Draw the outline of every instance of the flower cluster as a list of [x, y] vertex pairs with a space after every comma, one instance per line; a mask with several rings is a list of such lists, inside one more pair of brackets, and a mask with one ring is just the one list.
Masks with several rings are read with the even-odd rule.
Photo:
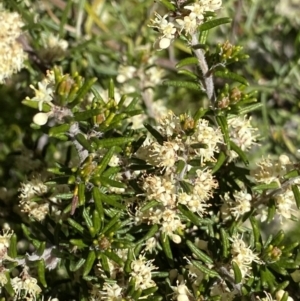
[[122, 296], [122, 289], [118, 284], [114, 284], [112, 285], [106, 282], [105, 282], [101, 291], [97, 286], [93, 285], [91, 291], [90, 289], [90, 294], [89, 301], [96, 301], [100, 300], [107, 301], [120, 301], [123, 299]]
[[159, 41], [159, 48], [164, 49], [168, 48], [177, 35], [184, 31], [187, 36], [193, 35], [197, 31], [197, 27], [203, 23], [205, 13], [209, 11], [215, 11], [221, 8], [222, 0], [199, 0], [192, 4], [182, 7], [190, 13], [186, 15], [185, 13], [183, 17], [178, 17], [173, 21], [168, 21], [168, 15], [162, 16], [155, 12], [155, 18], [150, 26], [157, 29], [160, 34]]
[[[258, 296], [258, 300], [263, 301], [281, 301], [283, 296], [285, 293], [285, 291], [281, 289], [276, 292], [276, 295], [274, 300], [272, 296], [270, 293], [265, 292], [266, 297], [260, 298]], [[294, 299], [289, 296], [288, 295], [287, 301], [293, 301]]]
[[261, 261], [258, 256], [258, 255], [253, 252], [246, 244], [242, 239], [236, 236], [235, 236], [231, 238], [232, 243], [231, 247], [232, 261], [234, 261], [239, 267], [243, 277], [248, 276], [249, 276], [249, 271], [251, 270], [251, 266], [252, 262], [255, 262], [259, 264], [261, 263]]
[[20, 206], [22, 211], [29, 214], [29, 216], [33, 218], [38, 221], [42, 221], [49, 212], [49, 203], [43, 200], [43, 195], [48, 192], [48, 187], [39, 179], [35, 178], [33, 180], [21, 183], [20, 194], [20, 202], [19, 206]]
[[[251, 117], [247, 119], [247, 116], [241, 117], [243, 116], [239, 116], [228, 120], [229, 131], [231, 140], [243, 151], [247, 151], [251, 149], [252, 146], [256, 144], [257, 134], [257, 128], [252, 127], [251, 122]], [[235, 159], [239, 156], [233, 151], [231, 151], [230, 154], [231, 159]]]
[[3, 230], [2, 235], [0, 235], [0, 293], [1, 291], [1, 286], [4, 286], [8, 281], [7, 275], [6, 275], [9, 271], [10, 270], [6, 269], [3, 263], [5, 260], [9, 260], [9, 261], [13, 260], [8, 256], [8, 250], [10, 243], [11, 236], [13, 235], [13, 232], [9, 230]]
[[11, 279], [11, 284], [15, 293], [15, 299], [22, 298], [26, 298], [26, 300], [31, 301], [35, 301], [37, 296], [42, 292], [42, 291], [38, 284], [37, 283], [37, 279], [33, 277], [31, 277], [27, 272], [25, 268], [23, 272], [22, 278], [18, 277], [13, 277], [15, 278]]
[[[212, 174], [211, 169], [205, 166], [207, 162], [214, 161], [214, 154], [219, 151], [219, 144], [223, 142], [223, 138], [219, 128], [213, 128], [207, 121], [203, 119], [196, 121], [188, 115], [184, 115], [177, 117], [173, 112], [170, 112], [160, 120], [157, 129], [165, 140], [161, 142], [148, 140], [136, 153], [137, 157], [144, 160], [149, 164], [163, 171], [163, 174], [149, 174], [141, 178], [142, 188], [145, 193], [145, 202], [155, 200], [158, 204], [145, 211], [136, 210], [135, 221], [137, 223], [145, 222], [160, 225], [161, 232], [167, 235], [176, 243], [181, 243], [181, 238], [179, 234], [185, 227], [180, 217], [178, 207], [182, 205], [186, 206], [190, 211], [196, 213], [202, 217], [208, 213], [208, 208], [211, 206], [210, 201], [216, 188], [218, 187], [218, 183]], [[198, 160], [200, 168], [196, 169], [191, 174], [190, 171], [194, 168], [188, 163], [192, 160]], [[180, 162], [185, 164], [178, 176], [176, 176], [176, 171], [178, 163]]]
[[225, 193], [225, 194], [223, 198], [223, 204], [221, 208], [221, 211], [223, 219], [225, 219], [231, 216], [235, 219], [239, 219], [238, 218], [251, 210], [251, 202], [252, 198], [251, 194], [248, 193], [244, 191], [235, 191], [233, 194], [233, 200], [228, 193]]
[[131, 270], [131, 275], [130, 279], [134, 278], [135, 282], [135, 288], [136, 290], [140, 289], [144, 290], [157, 285], [156, 284], [152, 279], [152, 275], [151, 272], [157, 268], [152, 264], [153, 260], [149, 260], [148, 262], [146, 257], [140, 254], [139, 258], [132, 261], [131, 266], [132, 272]]
[[15, 12], [12, 13], [3, 9], [2, 4], [0, 7], [0, 22], [1, 26], [0, 41], [0, 83], [2, 83], [13, 74], [19, 71], [23, 67], [24, 61], [27, 56], [23, 49], [21, 44], [17, 40], [22, 33], [21, 27], [24, 25], [19, 14]]
[[51, 106], [54, 104], [52, 104], [54, 89], [54, 81], [55, 83], [54, 75], [53, 71], [47, 71], [46, 77], [40, 82], [38, 82], [38, 88], [36, 88], [32, 85], [30, 85], [30, 88], [34, 90], [35, 94], [35, 96], [31, 98], [27, 97], [26, 96], [26, 100], [29, 100], [38, 102], [38, 107], [39, 111], [43, 111], [43, 104], [45, 103]]
[[259, 183], [268, 184], [275, 182], [279, 185], [280, 188], [281, 184], [282, 179], [283, 181], [283, 176], [287, 174], [287, 172], [291, 170], [292, 166], [292, 165], [289, 158], [285, 155], [281, 155], [278, 161], [278, 159], [264, 158], [256, 165], [259, 166], [255, 169], [251, 170], [251, 174], [254, 178], [255, 182]]
[[[257, 164], [257, 168], [251, 171], [254, 181], [258, 184], [265, 184], [276, 183], [278, 188], [275, 193], [269, 192], [276, 205], [276, 215], [278, 215], [282, 223], [282, 218], [288, 219], [292, 218], [295, 211], [295, 198], [291, 186], [293, 183], [298, 185], [299, 184], [297, 180], [293, 181], [290, 183], [283, 177], [294, 168], [294, 166], [287, 155], [280, 155], [278, 160], [269, 158], [264, 158]], [[266, 207], [267, 203], [264, 203], [259, 206], [262, 221], [266, 221], [267, 217]]]

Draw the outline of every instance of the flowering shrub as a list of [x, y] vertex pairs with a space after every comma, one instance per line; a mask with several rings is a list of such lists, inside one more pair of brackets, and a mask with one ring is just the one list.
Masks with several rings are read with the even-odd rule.
[[[1, 179], [6, 179], [0, 191], [1, 206], [0, 219], [0, 300], [78, 300], [82, 301], [161, 300], [195, 301], [208, 300], [263, 300], [290, 301], [299, 299], [299, 243], [296, 236], [287, 237], [283, 228], [292, 220], [296, 221], [300, 207], [299, 176], [296, 150], [297, 138], [286, 148], [276, 145], [275, 137], [266, 135], [267, 97], [265, 86], [255, 85], [253, 72], [241, 65], [251, 66], [254, 59], [244, 53], [243, 47], [229, 41], [228, 26], [234, 13], [220, 0], [169, 1], [161, 0], [154, 4], [150, 1], [117, 2], [89, 1], [7, 1], [0, 9], [0, 21], [3, 27], [0, 78], [2, 93], [16, 105], [11, 119], [1, 115], [0, 121], [8, 131], [2, 135], [0, 158], [4, 163], [0, 173]], [[285, 137], [290, 140], [291, 130]], [[239, 3], [231, 1], [239, 9]], [[279, 117], [278, 124], [285, 120]]]

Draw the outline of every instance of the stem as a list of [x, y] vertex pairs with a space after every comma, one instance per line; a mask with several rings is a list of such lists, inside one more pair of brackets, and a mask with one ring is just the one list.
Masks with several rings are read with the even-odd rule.
[[193, 46], [195, 46], [199, 44], [199, 39], [198, 41], [197, 33], [195, 33], [191, 35], [192, 41], [191, 39], [192, 50], [194, 54], [198, 60], [198, 65], [202, 72], [204, 80], [204, 84], [206, 92], [207, 95], [213, 106], [214, 106], [215, 99], [214, 94], [214, 86], [212, 74], [209, 73], [209, 69], [205, 58], [204, 51], [201, 49], [194, 49]]

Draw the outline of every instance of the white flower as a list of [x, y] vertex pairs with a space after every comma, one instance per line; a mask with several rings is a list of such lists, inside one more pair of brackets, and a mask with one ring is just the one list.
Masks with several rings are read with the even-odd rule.
[[28, 301], [35, 300], [36, 300], [36, 296], [40, 294], [42, 290], [41, 289], [37, 284], [37, 279], [34, 278], [27, 275], [22, 278], [16, 277], [12, 279], [11, 280], [11, 284], [16, 294], [15, 298], [17, 299], [18, 298], [22, 295], [26, 296], [26, 297]]
[[294, 195], [291, 189], [289, 188], [283, 192], [278, 195], [275, 196], [275, 200], [276, 208], [277, 208], [276, 213], [282, 217], [289, 219], [292, 217], [293, 212], [295, 212], [295, 209], [292, 207], [295, 207], [295, 200]]
[[223, 301], [233, 301], [237, 294], [238, 296], [238, 291], [234, 289], [235, 290], [230, 290], [225, 282], [226, 281], [222, 281], [218, 283], [216, 283], [212, 286], [210, 294], [212, 295], [210, 296], [219, 296], [222, 297], [218, 300]]
[[21, 187], [19, 190], [21, 191], [20, 196], [21, 200], [19, 205], [22, 211], [28, 213], [30, 216], [39, 221], [43, 220], [49, 211], [49, 203], [42, 200], [41, 197], [48, 191], [48, 187], [44, 183], [38, 179], [34, 179], [25, 183], [21, 183]]
[[250, 171], [251, 177], [252, 175], [257, 183], [269, 184], [272, 182], [277, 182], [278, 185], [281, 186], [280, 182], [283, 178], [283, 176], [287, 174], [290, 170], [292, 166], [290, 161], [288, 157], [285, 155], [280, 155], [279, 160], [267, 158], [262, 158], [260, 162], [256, 165], [259, 166], [255, 169]]
[[215, 160], [214, 156], [215, 152], [219, 152], [218, 144], [223, 142], [223, 137], [220, 128], [214, 128], [210, 126], [208, 121], [204, 119], [200, 119], [197, 124], [195, 132], [191, 138], [190, 144], [197, 143], [201, 145], [204, 145], [194, 149], [196, 153], [201, 159], [201, 164], [207, 161], [213, 161]]
[[192, 296], [192, 295], [188, 288], [185, 284], [181, 283], [183, 284], [178, 285], [178, 282], [176, 287], [171, 287], [172, 289], [176, 295], [177, 301], [188, 301], [191, 299], [188, 297]]
[[54, 34], [50, 32], [51, 33], [42, 32], [41, 36], [40, 36], [42, 44], [43, 44], [44, 48], [59, 48], [63, 51], [65, 51], [68, 47], [68, 43], [66, 40], [58, 38], [60, 37]]
[[48, 191], [48, 187], [40, 180], [36, 178], [35, 178], [30, 181], [29, 181], [22, 183], [21, 184], [21, 188], [19, 189], [20, 193], [20, 197], [22, 200], [29, 199], [35, 196], [40, 196], [44, 194]]
[[176, 32], [177, 30], [173, 23], [169, 22], [166, 20], [168, 16], [168, 15], [161, 16], [157, 13], [155, 13], [156, 18], [152, 21], [151, 19], [152, 23], [150, 26], [156, 28], [162, 34], [159, 38], [159, 46], [161, 49], [165, 49], [169, 47], [171, 43], [171, 42], [175, 37]]
[[181, 128], [180, 121], [179, 117], [175, 115], [172, 111], [168, 111], [168, 113], [164, 116], [163, 116], [159, 122], [158, 130], [162, 133], [163, 136], [171, 137], [174, 134], [181, 132]]
[[235, 261], [236, 263], [239, 267], [243, 276], [243, 277], [248, 276], [248, 272], [251, 270], [251, 266], [252, 262], [255, 262], [261, 264], [262, 262], [258, 256], [249, 248], [251, 247], [247, 247], [245, 242], [241, 239], [236, 236], [235, 236], [230, 239], [232, 242], [231, 249], [231, 253], [233, 256], [232, 261]]
[[5, 255], [10, 243], [10, 239], [13, 234], [13, 231], [9, 230], [3, 230], [2, 233], [4, 234], [0, 235], [0, 260], [3, 255], [3, 253], [5, 253]]
[[194, 14], [190, 14], [189, 16], [185, 16], [183, 20], [181, 19], [176, 19], [176, 21], [180, 26], [181, 27], [180, 32], [183, 30], [185, 30], [186, 34], [188, 34], [192, 35], [196, 30], [198, 25], [196, 17]]
[[155, 200], [159, 202], [161, 202], [164, 207], [171, 207], [171, 208], [175, 206], [176, 198], [176, 189], [175, 185], [174, 180], [169, 177], [165, 176], [166, 177], [161, 177], [153, 175], [153, 176], [150, 175], [144, 179], [143, 185], [143, 189], [146, 193], [146, 198], [149, 200]]
[[136, 71], [136, 68], [133, 66], [126, 66], [120, 65], [119, 68], [118, 73], [117, 80], [119, 83], [123, 83], [128, 80], [133, 78]]
[[[231, 140], [243, 151], [245, 151], [249, 150], [252, 146], [256, 144], [257, 133], [258, 129], [251, 126], [251, 117], [247, 119], [247, 115], [243, 117], [239, 116], [228, 120], [229, 131]], [[236, 158], [239, 156], [233, 151], [232, 150], [230, 154], [232, 159]]]
[[177, 151], [178, 151], [180, 147], [176, 142], [172, 142], [166, 141], [162, 145], [157, 142], [154, 142], [147, 146], [145, 146], [145, 151], [146, 151], [148, 155], [146, 159], [147, 162], [152, 165], [162, 167], [169, 168], [173, 168], [175, 163], [177, 160]]
[[135, 288], [144, 290], [145, 289], [156, 286], [156, 284], [152, 279], [151, 271], [157, 269], [152, 263], [154, 261], [152, 260], [147, 261], [145, 257], [141, 255], [140, 255], [138, 259], [133, 260], [131, 263], [131, 268], [132, 270], [130, 274], [130, 279], [134, 278], [135, 280]]
[[204, 16], [203, 15], [205, 11], [205, 7], [199, 3], [194, 3], [193, 5], [189, 5], [184, 7], [186, 9], [191, 11], [191, 13], [193, 13], [197, 19], [202, 20], [203, 20]]
[[235, 191], [233, 194], [234, 199], [231, 199], [228, 193], [225, 193], [224, 198], [225, 208], [229, 210], [232, 216], [236, 219], [237, 219], [241, 216], [247, 212], [251, 211], [251, 203], [252, 197], [249, 193], [242, 191]]
[[39, 111], [42, 111], [43, 103], [47, 103], [49, 106], [53, 106], [52, 102], [53, 98], [54, 88], [54, 76], [53, 72], [49, 71], [48, 70], [46, 77], [40, 82], [38, 82], [38, 86], [37, 90], [33, 85], [30, 85], [30, 88], [34, 90], [35, 94], [36, 95], [32, 98], [26, 97], [26, 100], [37, 101], [38, 103], [38, 107]]
[[1, 27], [0, 40], [0, 83], [4, 83], [6, 79], [10, 77], [15, 73], [19, 71], [24, 65], [24, 61], [27, 57], [26, 53], [23, 50], [23, 46], [16, 40], [22, 33], [21, 29], [24, 24], [21, 19], [21, 16], [15, 12], [11, 12], [4, 10], [1, 6], [0, 11], [0, 23]]

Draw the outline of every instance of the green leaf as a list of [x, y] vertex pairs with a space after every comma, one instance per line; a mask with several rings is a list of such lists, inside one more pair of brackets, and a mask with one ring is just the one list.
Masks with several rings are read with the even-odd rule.
[[117, 137], [115, 138], [109, 138], [97, 139], [96, 141], [97, 147], [102, 148], [109, 148], [115, 146], [120, 146], [125, 144], [130, 143], [136, 139], [132, 137]]
[[268, 184], [261, 184], [253, 187], [252, 190], [255, 191], [259, 191], [272, 190], [280, 188], [279, 184], [276, 182], [272, 182]]
[[108, 276], [110, 276], [110, 269], [109, 262], [107, 256], [106, 257], [104, 253], [100, 253], [100, 256], [101, 266]]
[[186, 243], [189, 248], [196, 257], [196, 258], [201, 260], [202, 261], [206, 264], [213, 264], [213, 260], [206, 254], [202, 251], [190, 241], [188, 240], [187, 239]]
[[86, 200], [85, 195], [85, 183], [82, 182], [78, 184], [78, 196], [79, 206], [83, 206], [84, 205]]
[[101, 195], [100, 191], [98, 187], [94, 186], [92, 189], [92, 194], [96, 209], [99, 215], [99, 216], [101, 223], [104, 221], [104, 211], [102, 201]]
[[[100, 102], [104, 107], [106, 104], [102, 97], [98, 91], [95, 87], [91, 87], [91, 91], [94, 95], [96, 99], [96, 101]], [[94, 101], [95, 103], [95, 100]]]
[[191, 261], [194, 266], [206, 275], [210, 277], [218, 277], [218, 278], [220, 277], [218, 273], [212, 269], [210, 269], [206, 267], [199, 262], [194, 260]]
[[237, 153], [240, 158], [244, 163], [247, 166], [249, 163], [248, 159], [245, 153], [232, 141], [230, 141], [230, 146], [231, 150], [232, 150]]
[[155, 200], [153, 200], [151, 201], [146, 203], [145, 205], [141, 207], [140, 211], [143, 212], [148, 211], [149, 209], [154, 207], [160, 204], [161, 203]]
[[175, 11], [176, 9], [175, 5], [173, 4], [168, 0], [159, 0], [160, 3], [165, 6], [168, 10]]
[[300, 209], [300, 193], [299, 189], [297, 185], [292, 185], [292, 189], [296, 203], [298, 209]]
[[115, 252], [106, 250], [105, 252], [104, 250], [104, 253], [107, 257], [108, 258], [115, 262], [116, 263], [121, 267], [125, 266], [124, 265], [123, 259], [118, 256]]
[[73, 1], [72, 0], [68, 0], [66, 3], [66, 4], [62, 10], [63, 10], [62, 12], [61, 19], [59, 25], [59, 37], [62, 38], [64, 37], [65, 29], [65, 27], [68, 21], [69, 15], [71, 11]]
[[74, 220], [70, 218], [67, 219], [67, 220], [70, 226], [71, 226], [80, 233], [83, 234], [84, 232], [84, 228], [78, 223]]
[[240, 115], [245, 115], [256, 110], [261, 108], [262, 107], [262, 103], [257, 103], [244, 107], [239, 107], [236, 111], [237, 114]]
[[220, 228], [220, 234], [222, 245], [222, 256], [223, 254], [224, 258], [228, 258], [227, 257], [229, 253], [229, 248], [230, 246], [229, 241], [229, 237], [227, 232], [224, 228]]
[[[5, 270], [1, 273], [5, 273], [4, 274], [7, 280], [7, 283], [4, 284], [4, 287], [7, 292], [11, 297], [14, 296], [15, 296], [15, 291], [11, 284], [10, 273], [8, 270], [6, 272]], [[5, 300], [7, 299], [2, 299]]]
[[[29, 99], [26, 99], [22, 101], [22, 104], [35, 109], [39, 109], [39, 103], [38, 101], [34, 101]], [[51, 106], [46, 103], [43, 103], [42, 107], [42, 111], [45, 112], [49, 112], [51, 110]]]
[[74, 113], [74, 120], [77, 121], [83, 121], [93, 117], [94, 116], [98, 115], [102, 113], [103, 113], [103, 109], [93, 109], [89, 110], [80, 112]]
[[8, 252], [9, 257], [13, 258], [14, 260], [17, 256], [17, 237], [15, 233], [11, 236], [10, 240]]
[[109, 84], [108, 95], [109, 99], [114, 99], [114, 82], [111, 78], [109, 82]]
[[52, 137], [56, 137], [57, 135], [66, 134], [70, 128], [70, 124], [62, 124], [62, 125], [51, 127], [53, 128], [50, 128], [49, 132], [49, 136]]
[[288, 254], [293, 250], [298, 247], [300, 243], [299, 242], [295, 242], [287, 245], [285, 245], [285, 248], [281, 251], [285, 254]]
[[202, 223], [202, 219], [189, 210], [184, 206], [180, 204], [178, 207], [179, 211], [185, 216], [186, 216], [188, 220], [192, 222], [193, 224], [197, 225], [201, 225]]
[[100, 192], [99, 194], [101, 199], [102, 203], [104, 203], [110, 206], [120, 209], [125, 210], [126, 208], [126, 206], [122, 204], [122, 196], [120, 195], [105, 194]]
[[215, 77], [220, 77], [222, 78], [234, 80], [234, 81], [239, 82], [246, 86], [248, 86], [249, 85], [247, 80], [244, 77], [237, 74], [233, 72], [229, 72], [228, 70], [224, 71], [218, 71], [214, 72]]
[[93, 226], [92, 218], [91, 218], [87, 209], [85, 208], [83, 208], [83, 213], [82, 215], [85, 222], [88, 228], [92, 228]]
[[104, 177], [100, 177], [99, 179], [100, 181], [102, 186], [109, 187], [123, 188], [123, 189], [127, 188], [126, 184], [125, 184], [122, 182], [116, 181], [112, 179]]
[[189, 57], [187, 58], [186, 58], [178, 62], [175, 67], [178, 68], [179, 68], [189, 65], [197, 65], [198, 63], [198, 59], [195, 57]]
[[242, 280], [242, 274], [240, 269], [237, 263], [233, 260], [232, 262], [233, 272], [234, 270], [234, 275], [235, 283], [237, 283], [237, 284], [241, 282]]
[[134, 250], [132, 249], [128, 249], [127, 255], [127, 259], [124, 266], [124, 271], [129, 274], [129, 272], [130, 274], [132, 270], [131, 268], [131, 264], [134, 258]]
[[261, 237], [260, 235], [261, 231], [259, 227], [258, 222], [255, 218], [256, 217], [251, 216], [250, 219], [251, 225], [253, 230], [254, 242], [256, 243], [260, 243], [261, 241]]
[[88, 245], [84, 243], [83, 239], [70, 239], [70, 243], [75, 246], [79, 249], [83, 249], [88, 247]]
[[151, 133], [160, 145], [163, 145], [164, 141], [166, 141], [166, 139], [155, 129], [150, 125], [148, 124], [144, 124], [145, 128]]
[[194, 121], [196, 122], [205, 115], [208, 111], [208, 109], [205, 109], [200, 106], [200, 107], [193, 117]]
[[121, 213], [119, 212], [117, 213], [113, 216], [114, 217], [110, 219], [109, 223], [106, 224], [102, 231], [103, 234], [110, 232], [111, 232], [111, 230], [117, 223], [117, 221], [119, 221]]
[[38, 279], [41, 284], [46, 288], [47, 286], [45, 275], [45, 270], [46, 270], [45, 266], [45, 262], [44, 259], [40, 259], [42, 260], [38, 260], [37, 265]]
[[189, 77], [194, 80], [197, 80], [198, 79], [197, 75], [196, 75], [192, 72], [190, 70], [184, 69], [179, 70], [177, 73], [180, 74], [185, 75]]
[[225, 143], [226, 143], [228, 149], [230, 149], [230, 139], [229, 135], [228, 126], [227, 120], [225, 116], [219, 116], [221, 115], [217, 116], [216, 115], [216, 120], [218, 124], [219, 125], [223, 135]]
[[93, 267], [96, 257], [96, 252], [93, 250], [91, 250], [88, 254], [85, 264], [84, 263], [83, 277], [87, 276]]
[[126, 108], [124, 111], [125, 112], [129, 112], [135, 109], [137, 104], [138, 103], [140, 99], [139, 97], [135, 97]]
[[201, 86], [197, 83], [189, 81], [173, 81], [169, 80], [162, 82], [163, 87], [164, 86], [172, 86], [182, 88], [186, 88], [195, 90], [200, 91], [202, 90]]
[[156, 224], [152, 226], [143, 238], [142, 238], [137, 242], [135, 243], [137, 244], [141, 243], [149, 239], [150, 238], [151, 238], [158, 232], [159, 228], [157, 224]]
[[[151, 287], [143, 290], [142, 292], [142, 296], [146, 296], [151, 295], [157, 291], [158, 289], [158, 287], [156, 286], [152, 287]], [[153, 278], [153, 275], [152, 276]], [[148, 301], [148, 298], [147, 299]]]
[[210, 29], [218, 26], [224, 24], [233, 22], [232, 21], [232, 19], [227, 17], [223, 17], [225, 18], [221, 18], [210, 20], [200, 25], [198, 28], [201, 31], [206, 31]]
[[92, 219], [93, 223], [93, 227], [95, 235], [97, 235], [98, 234], [100, 230], [102, 225], [100, 216], [98, 212], [98, 210], [94, 210], [93, 213]]
[[70, 271], [75, 272], [81, 268], [85, 262], [87, 260], [84, 258], [80, 258], [79, 260], [75, 262], [73, 261], [70, 262]]
[[105, 154], [100, 163], [97, 167], [95, 171], [95, 173], [99, 178], [101, 175], [107, 167], [107, 166], [115, 152], [116, 149], [115, 146], [112, 146]]
[[[79, 90], [77, 92], [75, 99], [72, 101], [70, 106], [73, 108], [84, 99], [84, 98], [89, 91], [90, 89], [97, 80], [97, 78], [93, 78], [86, 80]], [[80, 120], [82, 120], [81, 118]]]
[[184, 192], [186, 192], [188, 194], [192, 193], [193, 189], [193, 185], [185, 181], [179, 181], [179, 183]]
[[212, 174], [215, 174], [223, 165], [226, 161], [227, 157], [225, 153], [226, 152], [221, 151], [219, 154], [217, 161], [214, 166], [212, 170]]
[[277, 273], [282, 274], [280, 275], [287, 276], [289, 274], [287, 270], [283, 267], [279, 266], [280, 265], [276, 262], [274, 263], [273, 263], [269, 265], [270, 269], [271, 269]]
[[273, 238], [270, 244], [273, 246], [279, 246], [280, 244], [283, 240], [285, 236], [284, 232], [282, 229], [278, 231], [278, 232]]
[[90, 153], [94, 151], [92, 146], [91, 142], [87, 140], [85, 136], [81, 133], [78, 133], [75, 137], [75, 138], [84, 148], [90, 152]]
[[164, 252], [168, 260], [169, 264], [173, 267], [173, 256], [168, 235], [167, 235], [163, 233], [161, 235], [161, 244]]

